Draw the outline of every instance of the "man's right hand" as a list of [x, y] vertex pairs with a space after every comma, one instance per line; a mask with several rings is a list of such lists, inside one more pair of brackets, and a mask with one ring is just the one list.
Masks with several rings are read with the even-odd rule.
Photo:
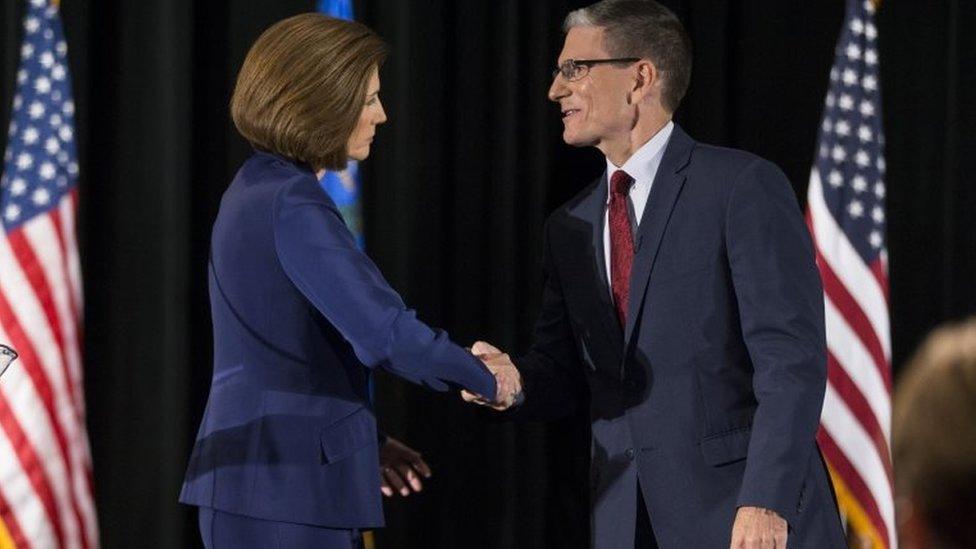
[[492, 401], [481, 395], [477, 395], [464, 390], [460, 393], [465, 401], [486, 406], [498, 411], [502, 411], [509, 408], [519, 400], [522, 394], [521, 375], [508, 355], [492, 345], [482, 341], [477, 341], [471, 348], [472, 354], [479, 358], [496, 378], [497, 392]]

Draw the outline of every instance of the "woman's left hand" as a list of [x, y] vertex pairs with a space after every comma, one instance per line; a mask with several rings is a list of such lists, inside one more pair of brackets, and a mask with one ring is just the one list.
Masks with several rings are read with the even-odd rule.
[[398, 491], [404, 498], [412, 492], [420, 492], [423, 488], [421, 477], [429, 478], [432, 474], [430, 469], [420, 454], [392, 437], [388, 437], [380, 450], [380, 460], [381, 490], [384, 496], [391, 497]]

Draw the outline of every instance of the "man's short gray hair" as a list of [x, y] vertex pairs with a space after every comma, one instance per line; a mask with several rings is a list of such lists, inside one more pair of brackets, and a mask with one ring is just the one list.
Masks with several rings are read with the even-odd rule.
[[689, 86], [692, 62], [691, 41], [685, 29], [674, 13], [654, 0], [603, 0], [589, 6], [570, 12], [565, 19], [563, 29], [567, 34], [572, 27], [601, 27], [605, 29], [604, 47], [612, 57], [639, 57], [651, 59], [662, 79], [662, 104], [670, 113], [677, 109]]

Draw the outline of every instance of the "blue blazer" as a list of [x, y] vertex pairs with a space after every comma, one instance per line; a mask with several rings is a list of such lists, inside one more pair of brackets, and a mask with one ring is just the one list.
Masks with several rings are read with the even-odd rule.
[[532, 349], [516, 362], [524, 377], [525, 402], [514, 413], [526, 419], [549, 419], [568, 413], [578, 404], [589, 402], [592, 431], [591, 468], [592, 541], [595, 549], [632, 547], [638, 480], [660, 547], [727, 547], [737, 506], [759, 506], [777, 511], [790, 525], [789, 547], [808, 548], [846, 547], [832, 491], [815, 439], [827, 380], [823, 296], [811, 242], [789, 182], [777, 167], [749, 153], [699, 144], [676, 125], [655, 178], [635, 241], [626, 326], [620, 326], [614, 311], [603, 252], [603, 224], [607, 190], [606, 174], [553, 214], [546, 224], [544, 296]]
[[457, 385], [483, 395], [495, 395], [495, 380], [479, 360], [449, 340], [446, 334], [421, 323], [356, 244], [338, 210], [308, 167], [259, 151], [244, 163], [223, 197], [212, 234], [209, 285], [214, 334], [214, 370], [209, 397], [179, 499], [184, 503], [262, 519], [340, 528], [366, 528], [383, 526], [375, 416], [368, 399], [368, 370], [379, 368], [439, 391]]

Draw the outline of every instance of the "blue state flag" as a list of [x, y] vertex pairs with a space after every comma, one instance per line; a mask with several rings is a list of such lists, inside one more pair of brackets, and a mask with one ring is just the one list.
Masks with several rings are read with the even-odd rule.
[[[361, 249], [364, 247], [364, 239], [361, 210], [359, 198], [358, 162], [349, 160], [346, 169], [339, 171], [327, 171], [320, 180], [321, 185], [334, 201], [338, 207]], [[353, 20], [353, 9], [351, 0], [318, 0], [318, 11], [331, 16], [348, 20]]]
[[319, 0], [318, 5], [318, 11], [325, 14], [335, 17], [348, 20], [353, 20], [353, 8], [351, 0]]

